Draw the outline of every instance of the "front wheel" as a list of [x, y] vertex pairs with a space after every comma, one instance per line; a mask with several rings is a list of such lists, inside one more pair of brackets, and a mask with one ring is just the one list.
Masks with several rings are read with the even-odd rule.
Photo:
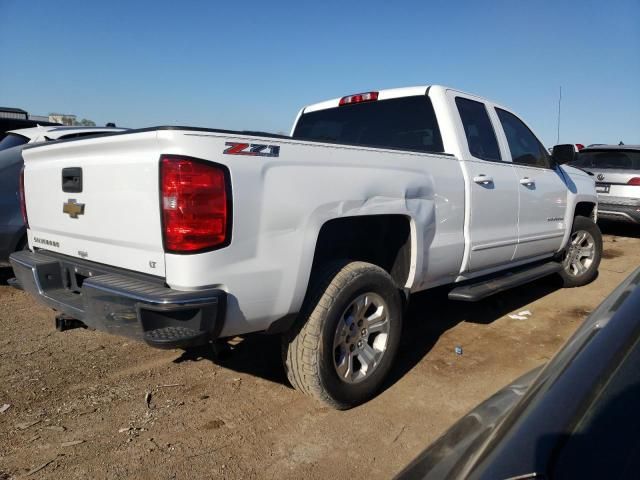
[[591, 220], [585, 217], [580, 216], [576, 216], [574, 221], [569, 243], [563, 252], [562, 261], [563, 268], [560, 273], [564, 287], [576, 287], [586, 285], [595, 279], [601, 259], [603, 250], [601, 233], [597, 225]]
[[367, 401], [379, 391], [397, 352], [401, 333], [402, 305], [400, 292], [388, 273], [376, 265], [363, 262], [345, 262], [333, 266], [317, 279], [303, 307], [297, 327], [284, 338], [283, 347], [285, 366], [289, 380], [295, 388], [324, 402], [335, 408], [347, 409]]

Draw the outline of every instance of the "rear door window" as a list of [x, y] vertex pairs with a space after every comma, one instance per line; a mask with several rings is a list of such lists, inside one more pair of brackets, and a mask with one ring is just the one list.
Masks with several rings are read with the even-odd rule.
[[515, 163], [527, 166], [546, 168], [550, 168], [549, 156], [546, 150], [527, 126], [516, 116], [502, 109], [496, 108], [497, 113], [505, 134], [513, 161]]
[[464, 129], [470, 153], [474, 157], [486, 160], [496, 161], [500, 161], [501, 157], [495, 133], [485, 105], [480, 102], [460, 97], [456, 97], [455, 101]]
[[293, 137], [299, 139], [377, 147], [439, 153], [443, 152], [442, 140], [437, 120], [430, 100], [427, 96], [421, 95], [346, 105], [302, 114], [294, 130]]

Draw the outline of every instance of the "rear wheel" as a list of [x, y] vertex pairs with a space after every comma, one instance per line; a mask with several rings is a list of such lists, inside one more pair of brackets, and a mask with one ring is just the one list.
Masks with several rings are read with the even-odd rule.
[[585, 217], [580, 216], [576, 216], [574, 221], [569, 243], [563, 253], [562, 260], [563, 269], [559, 272], [565, 287], [575, 287], [584, 285], [589, 283], [595, 279], [602, 256], [602, 238], [601, 233], [597, 225], [591, 220]]
[[318, 278], [307, 299], [301, 313], [300, 324], [284, 338], [283, 347], [285, 366], [289, 380], [295, 388], [324, 402], [335, 408], [346, 409], [362, 403], [373, 397], [380, 389], [397, 351], [401, 332], [402, 310], [401, 296], [398, 289], [387, 272], [375, 265], [363, 262], [343, 263], [335, 265]]

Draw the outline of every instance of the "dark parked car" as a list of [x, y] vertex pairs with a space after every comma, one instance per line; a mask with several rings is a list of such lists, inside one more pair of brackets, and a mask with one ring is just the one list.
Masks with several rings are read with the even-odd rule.
[[640, 269], [637, 269], [597, 308], [548, 364], [529, 373], [494, 395], [464, 417], [409, 465], [398, 477], [405, 479], [588, 479], [636, 479], [640, 477], [640, 313]]
[[20, 208], [19, 195], [19, 179], [23, 163], [22, 154], [23, 144], [0, 151], [0, 263], [8, 263], [8, 256], [12, 252], [26, 247], [26, 232]]

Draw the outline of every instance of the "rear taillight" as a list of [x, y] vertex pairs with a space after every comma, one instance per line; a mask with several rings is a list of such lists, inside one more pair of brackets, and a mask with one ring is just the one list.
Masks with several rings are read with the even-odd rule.
[[367, 93], [362, 93], [346, 96], [341, 98], [339, 102], [339, 106], [350, 104], [374, 101], [378, 100], [379, 92], [365, 92]]
[[583, 150], [585, 148], [583, 144], [581, 144], [577, 143], [579, 144], [575, 144], [576, 149], [579, 151]]
[[632, 177], [627, 183], [627, 185], [640, 186], [640, 177]]
[[162, 155], [160, 161], [160, 173], [161, 203], [163, 226], [164, 251], [178, 253], [193, 253], [222, 247], [228, 245], [230, 241], [231, 203], [228, 170], [222, 165], [182, 156]]
[[24, 184], [24, 164], [20, 172], [19, 188], [19, 194], [20, 206], [23, 219], [26, 228], [29, 228], [27, 212], [26, 207], [25, 193]]

